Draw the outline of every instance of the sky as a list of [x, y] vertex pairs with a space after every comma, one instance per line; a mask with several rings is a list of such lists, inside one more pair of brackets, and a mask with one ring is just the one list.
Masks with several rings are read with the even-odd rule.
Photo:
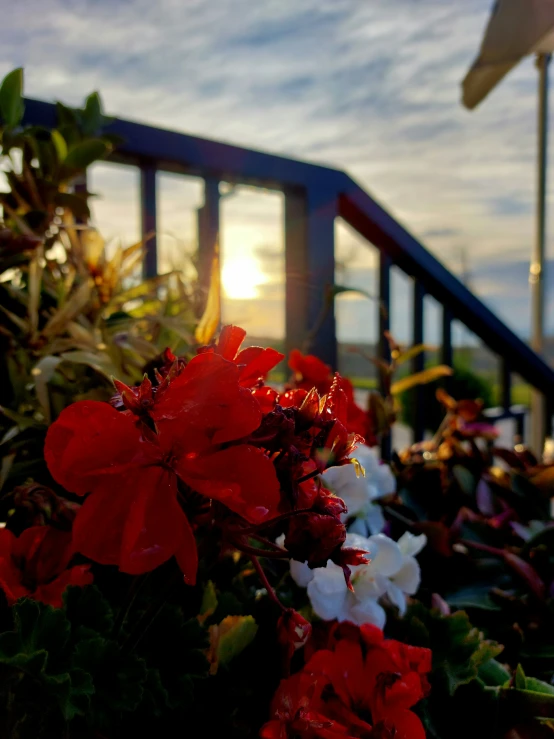
[[[526, 337], [530, 321], [527, 270], [533, 237], [536, 142], [536, 71], [531, 59], [524, 60], [477, 110], [468, 113], [460, 104], [460, 82], [476, 54], [493, 0], [179, 0], [23, 0], [3, 6], [0, 33], [0, 74], [24, 65], [27, 95], [77, 105], [91, 90], [100, 90], [108, 113], [164, 127], [326, 164], [346, 170], [453, 271], [468, 277], [472, 288], [519, 334]], [[281, 336], [284, 330], [282, 195], [240, 188], [223, 199], [222, 207], [225, 302], [226, 320], [243, 321], [253, 334]], [[195, 244], [195, 210], [202, 202], [200, 181], [163, 175], [160, 179], [159, 223], [163, 267], [181, 264]], [[102, 195], [95, 206], [97, 222], [107, 235], [129, 240], [138, 236], [138, 181], [136, 171], [104, 166], [92, 172], [93, 190]], [[337, 222], [338, 281], [374, 289], [376, 254], [344, 225]], [[375, 339], [375, 306], [370, 301], [346, 295], [337, 307], [339, 337], [347, 341]], [[409, 284], [399, 278], [394, 284], [393, 324], [403, 340], [408, 340]], [[548, 256], [554, 260], [554, 193], [549, 190]], [[549, 316], [554, 316], [554, 284], [550, 280]], [[554, 318], [548, 318], [548, 330], [554, 334]]]

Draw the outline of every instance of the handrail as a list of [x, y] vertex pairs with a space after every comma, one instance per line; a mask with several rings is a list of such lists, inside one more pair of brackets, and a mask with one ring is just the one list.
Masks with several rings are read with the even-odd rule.
[[[199, 211], [198, 232], [201, 279], [207, 279], [212, 254], [219, 235], [219, 181], [245, 184], [282, 191], [285, 196], [286, 316], [287, 349], [300, 345], [307, 332], [321, 316], [321, 307], [326, 286], [334, 282], [334, 221], [338, 215], [380, 250], [379, 281], [379, 336], [388, 328], [390, 320], [390, 269], [395, 264], [414, 280], [413, 340], [418, 343], [423, 337], [424, 295], [429, 294], [443, 306], [441, 359], [448, 364], [452, 363], [452, 320], [458, 319], [501, 358], [501, 398], [505, 417], [512, 415], [511, 396], [511, 375], [515, 372], [544, 395], [548, 419], [553, 415], [554, 370], [523, 341], [352, 178], [340, 170], [115, 118], [106, 130], [124, 139], [112, 160], [138, 166], [141, 171], [141, 215], [143, 235], [156, 229], [156, 170], [203, 176], [205, 183], [205, 204]], [[332, 366], [336, 365], [337, 350], [334, 314], [331, 310], [323, 322], [311, 348]], [[50, 103], [28, 99], [25, 103], [24, 123], [56, 127], [56, 107]], [[155, 274], [157, 261], [156, 241], [148, 241], [146, 265], [147, 274]], [[417, 412], [414, 427], [416, 439], [423, 436], [423, 414]], [[414, 362], [414, 370], [424, 366], [424, 358], [421, 354]], [[381, 341], [381, 353], [386, 356], [386, 342]]]

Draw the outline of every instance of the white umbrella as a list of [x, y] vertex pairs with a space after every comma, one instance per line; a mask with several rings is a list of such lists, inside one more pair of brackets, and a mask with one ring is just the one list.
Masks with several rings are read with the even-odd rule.
[[[478, 56], [462, 83], [464, 105], [470, 109], [475, 108], [503, 78], [514, 67], [527, 55], [536, 54], [539, 73], [538, 148], [537, 210], [536, 237], [530, 268], [530, 280], [532, 291], [532, 342], [534, 350], [542, 353], [544, 330], [544, 276], [547, 133], [548, 107], [548, 65], [551, 53], [554, 49], [554, 0], [497, 0], [492, 12]], [[534, 393], [531, 442], [536, 451], [540, 451], [546, 430], [543, 397]]]

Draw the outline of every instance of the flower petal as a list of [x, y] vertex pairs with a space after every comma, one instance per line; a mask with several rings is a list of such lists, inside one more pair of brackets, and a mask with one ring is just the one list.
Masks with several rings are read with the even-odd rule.
[[414, 535], [407, 531], [400, 537], [397, 543], [403, 555], [408, 556], [415, 556], [420, 553], [427, 543], [427, 539], [426, 534]]
[[238, 445], [210, 454], [197, 456], [188, 455], [177, 462], [175, 469], [178, 475], [197, 492], [219, 501], [235, 512], [254, 523], [260, 522], [278, 515], [278, 508], [280, 501], [280, 487], [273, 464], [261, 450], [247, 445]]
[[299, 562], [293, 559], [290, 562], [290, 572], [293, 579], [298, 586], [306, 588], [314, 577], [314, 571], [308, 566], [307, 562]]
[[386, 593], [387, 597], [391, 604], [395, 606], [398, 610], [400, 615], [403, 616], [405, 614], [407, 606], [406, 597], [402, 589], [393, 582], [389, 580]]
[[92, 490], [100, 477], [123, 473], [141, 457], [154, 457], [157, 449], [150, 443], [141, 441], [141, 432], [136, 428], [133, 416], [116, 410], [107, 403], [96, 401], [80, 401], [64, 409], [56, 421], [50, 426], [46, 438], [44, 455], [49, 469], [54, 479], [69, 491], [83, 495]]
[[308, 585], [307, 590], [314, 612], [324, 620], [332, 620], [337, 619], [342, 615], [343, 609], [348, 591], [342, 569], [333, 563], [329, 562], [325, 568], [317, 568], [314, 572], [314, 577]]
[[372, 562], [372, 567], [382, 575], [389, 577], [396, 573], [401, 567], [403, 563], [403, 556], [397, 543], [383, 534], [378, 534], [369, 538], [369, 542], [377, 545], [377, 553]]
[[368, 598], [358, 602], [353, 602], [348, 611], [347, 619], [360, 626], [366, 624], [371, 624], [378, 627], [379, 629], [383, 629], [386, 623], [386, 614], [384, 610], [375, 599]]
[[141, 470], [140, 479], [136, 481], [135, 496], [128, 511], [121, 544], [121, 550], [119, 566], [122, 571], [131, 574], [139, 574], [151, 571], [166, 561], [180, 550], [185, 515], [177, 501], [177, 482], [174, 473], [159, 467], [152, 467]]
[[417, 591], [419, 587], [421, 579], [421, 573], [419, 564], [415, 558], [411, 557], [406, 557], [402, 566], [395, 575], [391, 577], [391, 581], [405, 593], [413, 596]]
[[195, 538], [189, 522], [185, 514], [181, 511], [182, 516], [180, 520], [181, 526], [181, 543], [175, 554], [179, 566], [184, 576], [185, 583], [189, 585], [195, 585], [198, 566], [198, 552]]

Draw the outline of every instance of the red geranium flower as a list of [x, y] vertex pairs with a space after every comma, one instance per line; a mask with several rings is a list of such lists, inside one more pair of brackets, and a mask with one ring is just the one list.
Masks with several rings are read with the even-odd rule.
[[254, 524], [277, 515], [280, 496], [279, 484], [271, 460], [260, 450], [247, 444], [227, 445], [250, 434], [260, 423], [262, 411], [250, 391], [240, 386], [238, 366], [215, 353], [204, 353], [193, 358], [180, 373], [156, 393], [148, 410], [149, 424], [140, 421], [129, 411], [119, 412], [105, 402], [81, 401], [64, 410], [48, 431], [44, 456], [53, 477], [69, 491], [82, 495], [89, 493], [74, 523], [75, 549], [101, 564], [113, 564], [129, 574], [140, 574], [154, 569], [174, 555], [188, 582], [194, 584], [197, 570], [197, 550], [191, 526], [177, 499], [178, 478], [195, 491], [220, 502]]
[[293, 371], [293, 385], [295, 389], [289, 390], [280, 397], [278, 402], [283, 406], [294, 405], [300, 405], [300, 393], [309, 391], [314, 387], [320, 395], [325, 395], [330, 391], [334, 382], [338, 384], [346, 396], [346, 409], [344, 424], [349, 432], [357, 434], [365, 439], [366, 444], [374, 446], [377, 442], [374, 432], [374, 424], [371, 413], [365, 411], [355, 403], [353, 385], [348, 379], [339, 375], [334, 376], [329, 366], [313, 355], [304, 355], [298, 350], [293, 350], [289, 357], [289, 366]]
[[18, 538], [7, 528], [0, 529], [0, 585], [10, 605], [16, 602], [19, 598], [26, 597], [57, 607], [62, 607], [62, 594], [68, 586], [82, 586], [92, 583], [93, 577], [89, 571], [90, 565], [79, 565], [66, 569], [74, 552], [71, 533], [46, 526], [35, 526], [24, 530]]
[[329, 650], [319, 650], [311, 658], [303, 670], [319, 675], [323, 674], [328, 678], [336, 698], [327, 702], [330, 715], [355, 730], [359, 723], [359, 715], [370, 715], [375, 732], [371, 735], [386, 739], [425, 739], [425, 732], [420, 720], [410, 709], [427, 694], [429, 687], [426, 675], [431, 670], [431, 652], [427, 649], [409, 646], [393, 640], [386, 640], [380, 630], [368, 624], [358, 630], [350, 629], [341, 631]]
[[324, 715], [321, 711], [324, 707], [321, 694], [326, 684], [326, 680], [308, 673], [300, 672], [282, 681], [274, 696], [270, 712], [272, 719], [264, 725], [260, 731], [260, 739], [292, 739], [298, 737], [302, 739], [353, 739], [346, 727]]
[[214, 347], [203, 347], [200, 351], [204, 353], [213, 351], [226, 359], [235, 363], [239, 369], [239, 382], [241, 386], [251, 388], [263, 382], [270, 371], [284, 358], [283, 354], [272, 348], [265, 348], [254, 346], [239, 350], [246, 336], [246, 331], [240, 327], [229, 325], [222, 328], [218, 341]]

